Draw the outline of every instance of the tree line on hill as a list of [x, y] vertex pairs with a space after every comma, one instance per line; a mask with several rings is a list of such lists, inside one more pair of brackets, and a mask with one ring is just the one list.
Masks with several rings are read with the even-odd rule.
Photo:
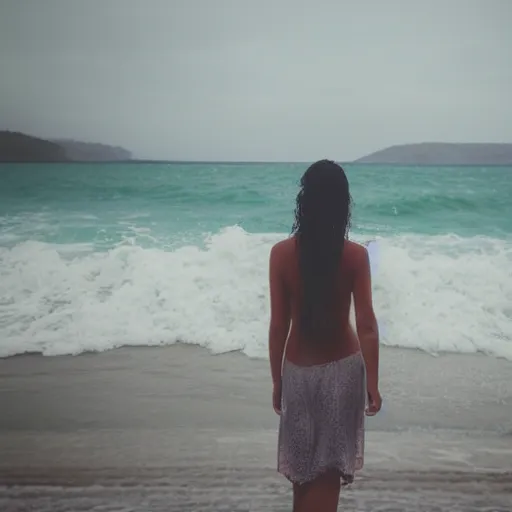
[[48, 140], [17, 132], [7, 131], [0, 131], [0, 162], [92, 162], [123, 161], [132, 159], [131, 153], [124, 148], [96, 143], [81, 142], [70, 139], [64, 139]]

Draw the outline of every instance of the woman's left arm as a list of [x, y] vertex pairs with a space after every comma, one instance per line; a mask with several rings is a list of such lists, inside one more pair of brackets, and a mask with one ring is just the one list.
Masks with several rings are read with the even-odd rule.
[[270, 303], [269, 349], [269, 355], [272, 379], [274, 387], [281, 385], [281, 374], [284, 351], [289, 331], [291, 321], [289, 296], [285, 282], [284, 275], [284, 266], [283, 251], [284, 247], [281, 242], [273, 246], [270, 254], [269, 267]]

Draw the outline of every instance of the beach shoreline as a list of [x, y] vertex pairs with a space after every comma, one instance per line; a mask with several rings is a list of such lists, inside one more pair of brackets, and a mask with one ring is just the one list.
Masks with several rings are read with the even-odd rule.
[[[123, 348], [103, 353], [53, 357], [26, 355], [0, 360], [0, 509], [5, 510], [52, 510], [52, 503], [61, 503], [59, 510], [76, 510], [78, 501], [113, 506], [103, 510], [288, 510], [291, 500], [289, 484], [276, 473], [277, 418], [272, 409], [268, 360], [252, 360], [238, 352], [216, 355], [196, 346], [179, 344], [167, 347]], [[504, 510], [512, 495], [512, 421], [510, 410], [512, 395], [512, 362], [476, 355], [445, 355], [436, 358], [418, 351], [382, 348], [381, 378], [384, 401], [383, 413], [367, 421], [365, 465], [353, 485], [342, 493], [342, 504], [355, 510], [395, 510], [399, 501], [404, 510], [430, 510], [450, 504], [450, 510]]]

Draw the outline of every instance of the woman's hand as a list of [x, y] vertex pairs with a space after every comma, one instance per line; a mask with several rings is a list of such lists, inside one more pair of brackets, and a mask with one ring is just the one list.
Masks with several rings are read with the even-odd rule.
[[365, 412], [367, 416], [373, 416], [377, 414], [380, 410], [382, 405], [382, 399], [378, 387], [373, 390], [368, 390], [368, 406]]
[[281, 405], [282, 391], [282, 387], [281, 382], [277, 382], [279, 383], [274, 383], [273, 390], [273, 407], [276, 414], [280, 415], [281, 413]]

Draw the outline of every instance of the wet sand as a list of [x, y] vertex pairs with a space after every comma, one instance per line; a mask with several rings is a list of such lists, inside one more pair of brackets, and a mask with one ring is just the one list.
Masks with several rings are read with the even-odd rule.
[[[237, 353], [214, 356], [198, 347], [178, 345], [171, 347], [121, 349], [105, 353], [68, 357], [21, 356], [0, 360], [0, 511], [29, 511], [106, 510], [125, 511], [236, 511], [291, 510], [290, 485], [275, 472], [277, 419], [271, 408], [268, 362], [250, 359]], [[436, 358], [415, 351], [382, 349], [382, 390], [385, 408], [379, 417], [368, 419], [365, 468], [351, 487], [342, 491], [339, 510], [484, 511], [512, 511], [512, 363], [483, 356], [448, 355]]]

